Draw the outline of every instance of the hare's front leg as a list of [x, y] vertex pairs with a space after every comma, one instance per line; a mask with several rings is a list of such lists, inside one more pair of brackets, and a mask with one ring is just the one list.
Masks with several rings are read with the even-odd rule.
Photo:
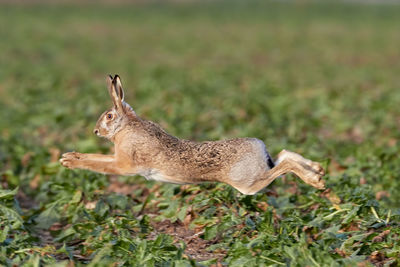
[[65, 167], [72, 169], [85, 169], [97, 172], [111, 174], [121, 174], [125, 172], [122, 168], [117, 165], [114, 155], [90, 154], [81, 153], [75, 152], [69, 152], [63, 154], [61, 160], [60, 158], [60, 163]]

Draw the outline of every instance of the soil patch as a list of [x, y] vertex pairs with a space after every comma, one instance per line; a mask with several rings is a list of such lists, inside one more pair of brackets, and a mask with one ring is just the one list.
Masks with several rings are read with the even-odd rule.
[[190, 229], [183, 224], [179, 220], [173, 223], [168, 220], [158, 222], [153, 222], [151, 223], [153, 227], [154, 231], [149, 235], [149, 239], [155, 239], [157, 235], [162, 233], [167, 234], [173, 237], [176, 244], [183, 240], [186, 245], [185, 253], [188, 257], [197, 261], [202, 261], [212, 259], [217, 259], [219, 263], [225, 256], [227, 252], [223, 251], [217, 251], [211, 252], [207, 250], [208, 246], [215, 244], [219, 240], [206, 240], [200, 237], [204, 233], [201, 231], [196, 233], [195, 230]]

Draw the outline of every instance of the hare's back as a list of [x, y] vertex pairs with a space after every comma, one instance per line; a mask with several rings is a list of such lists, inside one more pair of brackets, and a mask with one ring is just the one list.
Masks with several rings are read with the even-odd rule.
[[220, 141], [211, 141], [193, 144], [191, 148], [193, 155], [193, 162], [200, 167], [216, 167], [220, 169], [231, 169], [236, 164], [243, 161], [252, 162], [252, 165], [256, 164], [262, 166], [266, 169], [273, 167], [273, 161], [268, 153], [264, 144], [261, 140], [254, 138], [235, 138], [237, 139], [232, 139]]

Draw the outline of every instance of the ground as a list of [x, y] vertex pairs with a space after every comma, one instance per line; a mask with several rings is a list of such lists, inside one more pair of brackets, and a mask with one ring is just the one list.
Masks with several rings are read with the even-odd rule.
[[[292, 3], [268, 2], [179, 2], [159, 4], [143, 3], [129, 4], [122, 1], [117, 4], [67, 3], [60, 5], [36, 2], [29, 5], [7, 3], [0, 6], [0, 207], [0, 264], [8, 266], [78, 266], [88, 264], [94, 266], [122, 265], [131, 266], [263, 266], [276, 265], [299, 266], [399, 266], [400, 182], [399, 136], [400, 132], [400, 59], [398, 30], [400, 6], [393, 4], [366, 4], [301, 1]], [[92, 132], [98, 116], [111, 105], [105, 82], [106, 74], [120, 74], [128, 101], [139, 115], [159, 123], [170, 133], [183, 138], [201, 141], [250, 136], [262, 139], [273, 157], [283, 149], [291, 150], [322, 163], [326, 170], [327, 190], [317, 190], [290, 175], [277, 180], [262, 192], [253, 196], [245, 196], [225, 184], [174, 185], [148, 181], [141, 177], [116, 177], [62, 168], [58, 162], [60, 154], [68, 151], [112, 153], [112, 144], [96, 137]]]

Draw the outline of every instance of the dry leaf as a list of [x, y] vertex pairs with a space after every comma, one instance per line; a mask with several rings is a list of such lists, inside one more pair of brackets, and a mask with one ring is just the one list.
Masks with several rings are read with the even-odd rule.
[[29, 163], [33, 153], [32, 152], [29, 152], [25, 153], [21, 159], [21, 163], [23, 167], [27, 167], [27, 166]]
[[30, 188], [35, 189], [37, 189], [39, 185], [41, 178], [40, 174], [36, 174], [32, 180], [31, 180], [29, 184]]
[[85, 208], [88, 209], [94, 209], [96, 207], [97, 201], [91, 201], [93, 202], [88, 202], [85, 204]]
[[386, 191], [380, 191], [376, 193], [375, 196], [377, 200], [380, 200], [385, 197], [389, 198], [390, 197], [390, 193]]
[[57, 148], [51, 148], [49, 149], [50, 157], [50, 162], [58, 162], [59, 158], [60, 158], [60, 154], [61, 154], [59, 149]]
[[341, 199], [329, 188], [330, 189], [327, 189], [323, 192], [321, 194], [322, 197], [326, 197], [332, 204], [337, 205], [341, 203]]

